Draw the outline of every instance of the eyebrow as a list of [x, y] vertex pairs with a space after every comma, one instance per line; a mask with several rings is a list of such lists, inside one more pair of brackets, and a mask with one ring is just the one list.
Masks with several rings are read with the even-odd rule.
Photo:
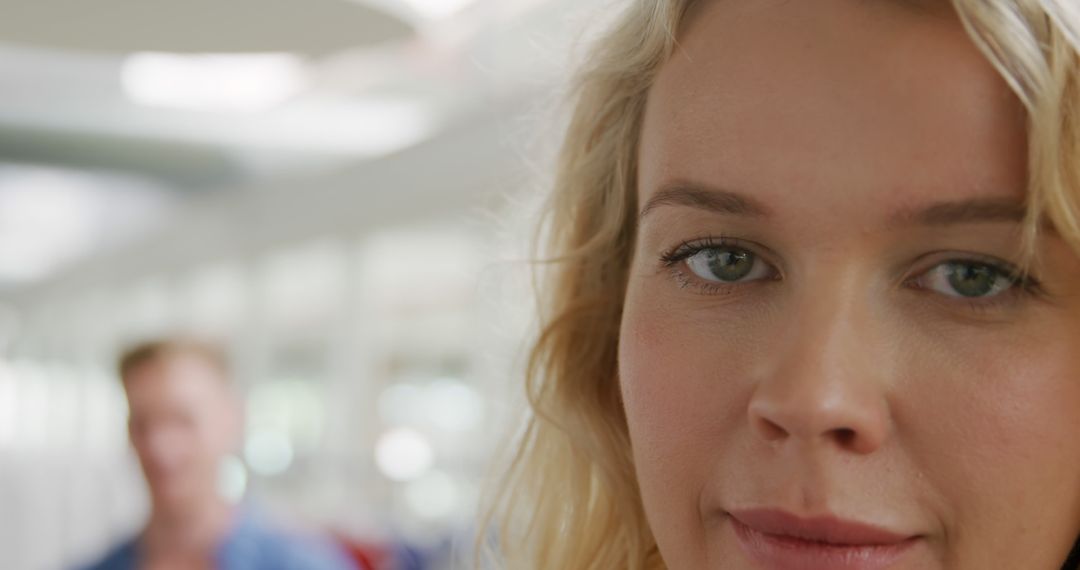
[[[890, 226], [945, 226], [969, 223], [1003, 222], [1020, 223], [1026, 218], [1027, 208], [1022, 202], [1003, 198], [974, 198], [962, 200], [937, 202], [920, 208], [902, 210], [891, 217]], [[756, 218], [770, 216], [770, 209], [758, 200], [731, 190], [694, 183], [680, 181], [663, 185], [646, 203], [639, 213], [639, 220], [657, 208], [664, 206], [684, 206], [725, 215]]]
[[720, 188], [706, 186], [696, 183], [677, 182], [663, 185], [646, 203], [639, 213], [639, 220], [657, 208], [663, 206], [685, 206], [709, 211], [720, 214], [749, 217], [765, 217], [769, 215], [769, 210], [757, 200], [738, 193]]
[[893, 216], [892, 225], [901, 225], [943, 226], [967, 223], [994, 222], [1007, 222], [1018, 223], [1023, 221], [1027, 214], [1026, 204], [1011, 199], [993, 198], [975, 198], [965, 200], [938, 202], [925, 207], [911, 210], [904, 210]]

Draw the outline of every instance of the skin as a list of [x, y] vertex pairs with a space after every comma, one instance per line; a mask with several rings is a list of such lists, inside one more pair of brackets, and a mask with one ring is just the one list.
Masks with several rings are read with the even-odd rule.
[[228, 388], [219, 370], [198, 356], [181, 354], [158, 358], [138, 365], [123, 379], [130, 410], [129, 435], [144, 474], [151, 497], [151, 517], [141, 540], [143, 566], [157, 570], [173, 568], [211, 568], [216, 544], [228, 531], [233, 519], [233, 508], [219, 495], [217, 485], [220, 462], [239, 444], [241, 417], [238, 402]]
[[[680, 35], [681, 49], [666, 63], [649, 96], [640, 151], [638, 199], [642, 210], [620, 328], [619, 377], [643, 504], [663, 557], [672, 570], [758, 568], [739, 546], [729, 511], [750, 508], [780, 509], [801, 517], [830, 516], [873, 524], [917, 539], [893, 568], [918, 570], [1008, 568], [1058, 570], [1080, 531], [1080, 350], [1080, 260], [1050, 232], [1039, 241], [1031, 291], [1004, 278], [1004, 292], [977, 298], [958, 297], [941, 264], [954, 259], [1017, 263], [1018, 222], [1010, 217], [1025, 196], [1026, 146], [1023, 108], [944, 5], [844, 0], [705, 2]], [[734, 249], [753, 253], [755, 270], [745, 279], [729, 283], [669, 254], [682, 245], [716, 253], [736, 240]], [[982, 207], [954, 205], [980, 199]]]

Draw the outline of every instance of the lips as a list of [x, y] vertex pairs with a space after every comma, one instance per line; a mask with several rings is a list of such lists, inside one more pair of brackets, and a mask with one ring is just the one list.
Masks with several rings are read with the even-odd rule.
[[870, 524], [831, 517], [804, 518], [784, 511], [761, 509], [728, 512], [742, 550], [763, 567], [772, 570], [880, 570], [892, 566], [917, 542], [918, 536], [901, 534]]

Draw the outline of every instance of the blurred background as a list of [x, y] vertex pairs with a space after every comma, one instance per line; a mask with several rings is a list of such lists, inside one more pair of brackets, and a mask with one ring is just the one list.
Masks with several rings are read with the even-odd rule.
[[87, 560], [141, 527], [147, 508], [143, 482], [126, 439], [126, 406], [114, 366], [118, 350], [148, 337], [185, 332], [220, 340], [228, 349], [246, 402], [247, 442], [221, 477], [224, 492], [257, 498], [268, 510], [298, 524], [329, 531], [362, 545], [407, 544], [423, 555], [425, 568], [448, 568], [452, 550], [470, 545], [477, 501], [495, 447], [514, 426], [520, 355], [532, 321], [525, 252], [530, 202], [544, 183], [549, 112], [567, 75], [568, 56], [596, 7], [580, 0], [0, 0], [0, 569], [57, 569]]

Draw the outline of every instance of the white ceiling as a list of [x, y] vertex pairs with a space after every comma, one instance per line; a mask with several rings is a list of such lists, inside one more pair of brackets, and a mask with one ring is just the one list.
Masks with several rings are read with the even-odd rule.
[[[416, 143], [461, 116], [486, 105], [493, 92], [514, 91], [535, 78], [536, 62], [520, 63], [528, 34], [551, 23], [535, 16], [556, 13], [550, 7], [567, 2], [544, 0], [470, 0], [470, 8], [455, 16], [431, 22], [416, 15], [406, 24], [409, 3], [448, 3], [459, 6], [464, 0], [365, 0], [371, 7], [349, 0], [250, 0], [165, 2], [161, 0], [0, 0], [0, 135], [0, 161], [41, 163], [146, 174], [180, 188], [219, 188], [299, 170], [382, 156]], [[290, 55], [300, 62], [303, 84], [278, 104], [249, 113], [155, 106], [137, 99], [125, 82], [132, 60], [148, 51], [171, 48], [177, 51], [196, 50], [200, 53], [235, 52], [243, 47]], [[223, 90], [220, 71], [182, 80], [205, 93]], [[165, 40], [172, 33], [183, 45]]]
[[[507, 139], [528, 139], [504, 113], [551, 91], [564, 67], [566, 53], [591, 0], [468, 0], [379, 0], [250, 0], [166, 2], [162, 0], [0, 0], [0, 163], [57, 167], [67, 176], [84, 170], [89, 185], [107, 186], [113, 174], [146, 179], [148, 184], [182, 199], [166, 201], [181, 206], [187, 198], [213, 196], [253, 203], [236, 209], [259, 208], [255, 201], [270, 188], [277, 194], [324, 186], [335, 171], [352, 173], [334, 187], [369, 187], [367, 172], [379, 162], [427, 140], [452, 140], [470, 124], [488, 124], [472, 145], [490, 149], [504, 148]], [[150, 51], [208, 53], [253, 51], [293, 53], [302, 66], [303, 84], [278, 104], [251, 113], [160, 107], [136, 101], [123, 82], [130, 55]], [[437, 147], [445, 155], [419, 154], [413, 167], [421, 179], [432, 160], [475, 165], [471, 147], [452, 143]], [[64, 265], [58, 264], [48, 275], [31, 282], [15, 282], [0, 273], [0, 295], [65, 278]], [[107, 252], [92, 249], [66, 264], [83, 265]], [[404, 170], [401, 177], [379, 175], [381, 189], [405, 183]], [[516, 159], [513, 143], [503, 151], [485, 150], [504, 162]], [[431, 180], [417, 191], [440, 192], [447, 181]], [[461, 11], [439, 18], [439, 1]], [[183, 228], [160, 228], [161, 236], [184, 235]], [[379, 200], [405, 199], [406, 194], [380, 193]], [[123, 264], [125, 258], [110, 252], [113, 268]], [[7, 188], [18, 187], [18, 177], [8, 177]], [[504, 164], [487, 166], [491, 171], [506, 171]], [[179, 216], [177, 224], [190, 223], [190, 217]]]
[[414, 27], [399, 16], [367, 4], [345, 0], [92, 0], [3, 0], [0, 4], [0, 36], [9, 43], [69, 50], [125, 53], [137, 51], [192, 52], [251, 52], [284, 51], [309, 55], [321, 55], [360, 45], [370, 45], [407, 36], [412, 33]]

